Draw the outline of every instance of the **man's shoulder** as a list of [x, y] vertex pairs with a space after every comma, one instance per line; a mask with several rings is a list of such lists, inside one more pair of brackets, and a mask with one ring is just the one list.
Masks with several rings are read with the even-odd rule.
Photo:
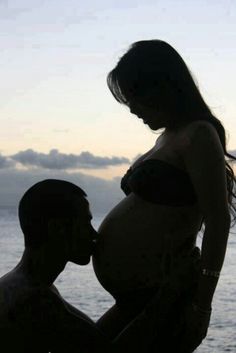
[[40, 286], [25, 286], [21, 288], [12, 288], [8, 286], [3, 288], [0, 285], [0, 315], [1, 321], [4, 326], [35, 329], [39, 329], [41, 327], [47, 327], [53, 325], [60, 315], [64, 310], [64, 306], [63, 302], [59, 296], [48, 288]]
[[[28, 347], [32, 347], [32, 352], [47, 352], [43, 349], [48, 342], [48, 335], [52, 330], [50, 316], [45, 315], [45, 307], [45, 298], [47, 309], [50, 301], [51, 309], [53, 309], [50, 291], [40, 288], [25, 288], [20, 289], [17, 287], [7, 285], [1, 286], [0, 284], [0, 334], [1, 338], [0, 347], [0, 351], [4, 346], [4, 351], [11, 352], [23, 352], [28, 351]], [[44, 301], [39, 296], [43, 294]]]
[[41, 286], [37, 286], [33, 287], [30, 287], [21, 292], [18, 296], [15, 301], [15, 306], [19, 307], [21, 311], [23, 310], [30, 309], [34, 314], [38, 312], [44, 313], [44, 315], [49, 314], [53, 312], [57, 312], [59, 308], [64, 307], [63, 302], [61, 298], [58, 294], [47, 287]]

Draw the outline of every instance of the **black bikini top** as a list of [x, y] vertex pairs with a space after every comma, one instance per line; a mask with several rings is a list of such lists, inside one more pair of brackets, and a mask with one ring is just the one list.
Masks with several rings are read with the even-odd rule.
[[164, 161], [155, 159], [146, 159], [137, 166], [133, 168], [129, 168], [127, 172], [121, 180], [121, 188], [124, 192], [127, 195], [133, 192], [145, 200], [157, 204], [173, 206], [180, 206], [191, 205], [197, 202], [197, 197], [191, 180], [187, 172]]

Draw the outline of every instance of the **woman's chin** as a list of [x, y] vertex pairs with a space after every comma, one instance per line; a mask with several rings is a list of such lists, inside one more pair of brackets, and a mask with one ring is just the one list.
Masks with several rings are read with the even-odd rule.
[[144, 124], [148, 126], [151, 130], [159, 130], [157, 129], [161, 128], [156, 122], [148, 121], [144, 121]]

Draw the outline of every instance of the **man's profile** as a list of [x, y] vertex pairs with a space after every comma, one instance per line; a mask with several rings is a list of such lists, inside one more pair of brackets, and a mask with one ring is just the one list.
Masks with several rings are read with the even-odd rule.
[[89, 263], [93, 249], [96, 233], [91, 224], [91, 215], [85, 192], [76, 185], [62, 180], [48, 179], [35, 184], [24, 194], [19, 204], [19, 219], [21, 228], [24, 235], [25, 247], [21, 260], [14, 268], [0, 279], [0, 350], [4, 352], [24, 353], [69, 352], [106, 352], [108, 344], [105, 338], [89, 317], [66, 302], [61, 296], [53, 283], [57, 277], [63, 270], [68, 261], [81, 265]]

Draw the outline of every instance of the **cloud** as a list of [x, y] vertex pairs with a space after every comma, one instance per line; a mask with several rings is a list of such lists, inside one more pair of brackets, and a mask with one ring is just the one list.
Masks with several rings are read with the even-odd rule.
[[[111, 166], [116, 166], [124, 164], [131, 164], [135, 162], [141, 155], [140, 153], [133, 158], [131, 160], [125, 157], [119, 157], [115, 156], [109, 157], [105, 157], [97, 156], [87, 151], [82, 152], [79, 154], [68, 154], [59, 152], [57, 149], [52, 149], [47, 153], [43, 153], [35, 151], [32, 149], [26, 149], [28, 150], [20, 151], [13, 155], [7, 157], [0, 154], [0, 169], [12, 167], [17, 163], [22, 165], [22, 166], [35, 169], [36, 168], [50, 170], [75, 170], [84, 169], [82, 170], [91, 169], [105, 169]], [[228, 152], [236, 157], [236, 150], [232, 150]]]
[[[129, 159], [122, 157], [102, 157], [96, 156], [89, 152], [83, 152], [77, 155], [60, 153], [57, 149], [53, 149], [48, 153], [41, 153], [30, 149], [16, 153], [11, 156], [4, 156], [0, 154], [0, 207], [11, 207], [15, 210], [22, 196], [27, 189], [38, 181], [49, 178], [67, 180], [79, 185], [87, 194], [91, 210], [94, 216], [102, 217], [118, 203], [124, 196], [120, 188], [120, 177], [117, 177], [112, 180], [107, 180], [100, 178], [91, 176], [77, 171], [71, 171], [74, 169], [91, 169], [106, 168], [110, 166], [119, 165], [125, 163], [129, 163]], [[19, 169], [19, 164], [30, 168]]]
[[2, 156], [0, 153], [0, 169], [8, 168], [13, 166], [16, 163], [10, 159], [8, 157]]
[[110, 166], [115, 166], [123, 164], [130, 163], [129, 159], [124, 157], [104, 157], [96, 156], [89, 152], [82, 152], [78, 155], [61, 153], [56, 149], [52, 149], [48, 154], [37, 152], [31, 149], [26, 149], [28, 150], [18, 152], [14, 155], [10, 156], [11, 159], [22, 164], [22, 165], [30, 167], [38, 167], [48, 169], [60, 170], [73, 169], [102, 169], [106, 168]]
[[106, 180], [104, 179], [86, 175], [82, 173], [68, 173], [65, 171], [60, 170], [56, 171], [40, 169], [30, 170], [19, 170], [11, 168], [12, 169], [0, 169], [0, 206], [11, 207], [16, 208], [21, 198], [27, 189], [39, 181], [50, 178], [51, 179], [60, 179], [69, 181], [79, 186], [86, 192], [92, 213], [95, 216], [103, 216], [107, 213], [125, 196], [120, 188], [120, 178], [115, 178], [112, 180]]
[[[37, 182], [44, 179], [50, 178], [66, 180], [70, 181], [81, 187], [86, 192], [92, 213], [95, 217], [99, 216], [103, 217], [125, 196], [120, 188], [120, 177], [113, 178], [112, 180], [107, 180], [100, 178], [87, 175], [80, 172], [71, 172], [69, 173], [61, 168], [49, 168], [39, 167], [42, 163], [43, 162], [31, 162], [43, 155], [49, 161], [52, 154], [63, 156], [59, 152], [52, 152], [53, 150], [48, 154], [44, 154], [38, 153], [32, 150], [27, 150], [26, 153], [20, 152], [14, 156], [20, 155], [15, 160], [20, 160], [20, 156], [25, 158], [24, 165], [37, 165], [38, 167], [29, 169], [20, 170], [15, 167], [13, 160], [3, 156], [0, 153], [0, 206], [11, 206], [15, 208], [18, 204], [21, 197], [28, 188]], [[115, 157], [110, 158], [102, 157], [97, 157], [88, 152], [83, 152], [79, 155], [81, 166], [86, 163], [94, 166], [97, 162], [99, 166], [103, 163], [107, 166], [111, 164], [111, 160], [116, 161]], [[68, 161], [62, 166], [65, 168], [69, 166]], [[228, 151], [234, 155], [236, 155], [236, 151]], [[120, 163], [123, 160], [118, 158]], [[103, 162], [108, 160], [108, 163]], [[71, 156], [65, 154], [64, 156]]]

